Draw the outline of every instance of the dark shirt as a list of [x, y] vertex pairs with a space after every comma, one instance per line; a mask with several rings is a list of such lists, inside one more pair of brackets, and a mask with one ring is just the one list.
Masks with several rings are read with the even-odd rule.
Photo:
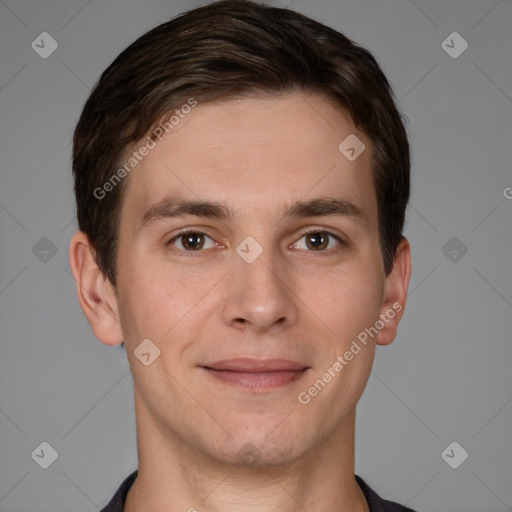
[[[385, 500], [379, 497], [366, 483], [362, 478], [357, 475], [355, 475], [356, 480], [363, 492], [369, 505], [370, 512], [416, 512], [411, 509], [391, 501]], [[123, 512], [124, 507], [127, 494], [139, 471], [136, 470], [125, 479], [112, 499], [106, 507], [99, 512]]]

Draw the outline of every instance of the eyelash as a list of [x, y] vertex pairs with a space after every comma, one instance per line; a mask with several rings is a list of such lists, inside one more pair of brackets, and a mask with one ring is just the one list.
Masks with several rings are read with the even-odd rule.
[[[335, 239], [341, 247], [346, 247], [347, 243], [338, 236], [328, 230], [316, 228], [302, 233], [298, 240], [293, 245], [306, 236], [310, 234], [315, 234], [320, 233], [325, 234], [332, 239]], [[190, 234], [195, 234], [202, 235], [209, 238], [213, 241], [213, 238], [201, 231], [196, 229], [189, 229], [184, 230], [171, 238], [166, 244], [166, 246], [172, 246], [173, 243], [185, 235]], [[209, 249], [200, 249], [195, 251], [183, 249], [173, 249], [182, 253], [187, 253], [190, 257], [199, 256], [200, 253]], [[308, 250], [305, 252], [316, 253], [331, 253], [340, 249], [332, 248], [316, 251], [312, 250]]]

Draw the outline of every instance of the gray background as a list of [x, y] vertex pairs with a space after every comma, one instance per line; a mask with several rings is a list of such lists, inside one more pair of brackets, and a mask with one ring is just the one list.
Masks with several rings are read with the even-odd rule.
[[[406, 232], [412, 244], [413, 272], [406, 314], [394, 344], [378, 348], [373, 373], [358, 408], [355, 469], [378, 493], [422, 511], [512, 511], [512, 199], [512, 54], [512, 3], [508, 0], [383, 0], [379, 1], [285, 0], [271, 3], [289, 6], [335, 27], [373, 52], [392, 82], [401, 109], [408, 118], [413, 160], [413, 190]], [[87, 95], [102, 71], [124, 47], [147, 30], [182, 11], [201, 5], [201, 1], [0, 0], [0, 222], [2, 237], [0, 253], [0, 512], [96, 511], [106, 504], [120, 483], [137, 465], [132, 385], [124, 350], [105, 346], [96, 341], [79, 308], [67, 258], [68, 243], [76, 227], [70, 166], [71, 134]], [[58, 452], [58, 459], [47, 469], [42, 469], [30, 455], [45, 440]], [[43, 30], [49, 32], [60, 46], [45, 60], [30, 46]], [[455, 59], [443, 49], [442, 42], [455, 30], [469, 43], [468, 49]], [[455, 470], [440, 455], [455, 440], [470, 456]], [[453, 51], [461, 50], [460, 41], [447, 39]], [[451, 462], [459, 460], [460, 447], [449, 453]]]

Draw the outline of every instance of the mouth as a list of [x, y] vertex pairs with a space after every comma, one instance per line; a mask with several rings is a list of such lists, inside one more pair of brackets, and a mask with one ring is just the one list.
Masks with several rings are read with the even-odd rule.
[[208, 373], [216, 379], [222, 382], [251, 390], [265, 390], [279, 388], [287, 385], [301, 378], [310, 367], [301, 363], [283, 359], [277, 359], [261, 360], [246, 358], [238, 358], [213, 362], [202, 366]]

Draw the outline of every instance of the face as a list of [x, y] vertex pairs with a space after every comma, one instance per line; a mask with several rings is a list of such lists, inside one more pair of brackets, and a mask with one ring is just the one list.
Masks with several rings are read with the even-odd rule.
[[[117, 306], [133, 375], [139, 428], [152, 428], [219, 461], [243, 461], [252, 457], [272, 465], [296, 459], [342, 429], [352, 414], [369, 376], [378, 335], [360, 336], [390, 311], [378, 234], [377, 203], [370, 172], [371, 149], [369, 140], [328, 99], [304, 93], [269, 99], [244, 99], [198, 105], [131, 170], [121, 214], [118, 253]], [[351, 133], [364, 143], [366, 149], [351, 162], [337, 147]], [[152, 340], [144, 352], [159, 355], [151, 364], [145, 365], [133, 353], [144, 339]]]

